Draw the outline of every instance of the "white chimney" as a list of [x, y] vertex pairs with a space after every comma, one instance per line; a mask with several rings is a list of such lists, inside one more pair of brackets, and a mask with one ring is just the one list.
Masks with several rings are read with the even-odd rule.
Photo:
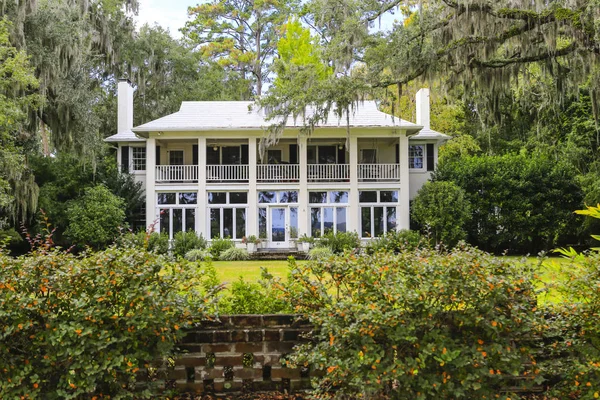
[[133, 129], [133, 96], [134, 90], [128, 79], [119, 79], [118, 86], [118, 129], [117, 133], [119, 133]]
[[416, 94], [416, 125], [422, 125], [424, 129], [430, 129], [430, 92], [428, 88], [421, 88]]

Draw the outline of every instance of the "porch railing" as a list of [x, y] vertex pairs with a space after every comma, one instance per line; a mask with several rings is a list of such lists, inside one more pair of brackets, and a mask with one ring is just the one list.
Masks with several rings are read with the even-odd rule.
[[248, 172], [248, 165], [207, 165], [206, 176], [206, 180], [210, 182], [241, 182], [248, 181], [249, 177]]
[[400, 164], [357, 164], [358, 172], [358, 181], [400, 181]]
[[260, 182], [294, 182], [299, 181], [299, 164], [278, 164], [276, 165], [264, 164], [262, 165], [257, 165], [257, 180]]
[[157, 165], [155, 170], [156, 174], [156, 182], [197, 182], [198, 178], [198, 165]]
[[308, 180], [313, 182], [318, 181], [345, 181], [349, 180], [349, 164], [308, 164]]

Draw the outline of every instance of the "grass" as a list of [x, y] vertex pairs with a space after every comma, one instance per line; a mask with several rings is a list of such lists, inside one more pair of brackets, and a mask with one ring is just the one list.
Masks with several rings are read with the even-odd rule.
[[[241, 275], [247, 282], [255, 282], [259, 280], [261, 276], [261, 267], [267, 268], [269, 272], [276, 277], [285, 278], [288, 272], [288, 260], [255, 260], [253, 261], [214, 261], [213, 264], [217, 272], [217, 276], [221, 282], [231, 282], [237, 280]], [[301, 260], [296, 263], [303, 263], [307, 261]]]

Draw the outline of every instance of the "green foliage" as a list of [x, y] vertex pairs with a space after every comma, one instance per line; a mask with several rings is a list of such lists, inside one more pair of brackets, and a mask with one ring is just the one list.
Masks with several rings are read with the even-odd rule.
[[192, 249], [185, 253], [185, 254], [184, 258], [189, 261], [203, 261], [208, 257], [210, 257], [210, 253], [206, 250], [202, 249]]
[[190, 317], [201, 318], [214, 297], [199, 292], [198, 288], [202, 286], [204, 273], [196, 264], [184, 265], [173, 264], [162, 256], [142, 250], [137, 247], [113, 246], [101, 252], [91, 252], [78, 256], [51, 247], [52, 242], [48, 239], [43, 243], [34, 243], [34, 250], [29, 254], [13, 259], [0, 251], [0, 324], [3, 328], [0, 334], [0, 392], [3, 398], [59, 399], [102, 398], [159, 398], [158, 387], [150, 380], [142, 386], [135, 384], [136, 375], [155, 362], [154, 367], [161, 367], [161, 361], [172, 355], [175, 344], [183, 335], [182, 329], [190, 325]]
[[333, 257], [334, 253], [330, 247], [322, 246], [324, 245], [320, 245], [311, 249], [310, 250], [308, 254], [308, 258], [311, 260], [327, 260]]
[[466, 237], [465, 227], [471, 217], [470, 205], [463, 190], [452, 182], [437, 181], [439, 182], [426, 182], [420, 190], [414, 200], [411, 208], [414, 220], [421, 225], [423, 230], [427, 230], [435, 244], [442, 243], [447, 246], [452, 247], [462, 240]]
[[202, 235], [198, 235], [193, 231], [189, 231], [185, 232], [181, 231], [176, 233], [174, 237], [173, 244], [173, 252], [176, 256], [183, 257], [191, 250], [196, 249], [202, 250], [206, 248], [207, 242]]
[[219, 256], [219, 260], [226, 261], [239, 261], [248, 260], [250, 257], [247, 250], [241, 248], [231, 247], [227, 249], [222, 251], [221, 251]]
[[420, 247], [424, 247], [426, 243], [417, 231], [405, 230], [392, 230], [387, 232], [382, 236], [371, 240], [366, 247], [366, 252], [369, 254], [374, 254], [380, 251], [387, 252], [398, 253], [404, 251], [412, 251]]
[[354, 251], [360, 249], [361, 243], [358, 233], [354, 232], [339, 232], [335, 233], [331, 231], [329, 231], [322, 236], [319, 240], [319, 246], [327, 247], [332, 250], [334, 254], [342, 254], [345, 250]]
[[89, 245], [95, 247], [99, 247], [104, 246], [114, 241], [125, 220], [124, 205], [124, 201], [120, 198], [114, 195], [104, 185], [99, 185], [85, 190], [85, 194], [79, 199], [72, 201], [67, 208], [67, 217], [69, 224], [66, 233], [74, 242], [82, 246]]
[[233, 282], [223, 298], [219, 302], [219, 311], [223, 314], [265, 314], [286, 313], [291, 311], [289, 303], [287, 303], [278, 298], [276, 291], [263, 283], [256, 283], [246, 282], [240, 275], [239, 280]]
[[226, 250], [234, 247], [234, 243], [231, 239], [225, 238], [216, 237], [211, 240], [211, 244], [209, 250], [214, 260], [219, 258], [222, 252]]
[[[473, 248], [466, 248], [443, 254], [427, 249], [397, 254], [385, 253], [358, 256], [350, 254], [325, 262], [313, 262], [294, 266], [284, 291], [286, 299], [308, 318], [316, 328], [313, 332], [313, 340], [301, 346], [292, 357], [291, 365], [308, 365], [324, 374], [316, 380], [314, 396], [318, 398], [356, 398], [435, 399], [517, 397], [503, 391], [508, 377], [520, 375], [528, 368], [523, 361], [535, 361], [533, 353], [524, 341], [539, 334], [544, 324], [543, 318], [535, 312], [535, 299], [531, 266], [492, 257]], [[529, 380], [520, 380], [518, 385], [529, 386], [542, 381], [539, 372], [528, 369]]]

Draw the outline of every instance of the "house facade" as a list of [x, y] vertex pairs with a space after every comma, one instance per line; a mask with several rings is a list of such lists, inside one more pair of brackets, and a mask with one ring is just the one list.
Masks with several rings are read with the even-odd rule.
[[118, 89], [118, 133], [105, 140], [118, 146], [118, 163], [143, 183], [146, 194], [146, 226], [165, 232], [172, 238], [177, 232], [193, 230], [207, 238], [228, 237], [235, 241], [253, 235], [261, 238], [264, 249], [285, 249], [295, 247], [297, 239], [304, 235], [318, 237], [327, 231], [357, 231], [363, 239], [380, 236], [388, 230], [409, 229], [409, 202], [435, 169], [439, 145], [449, 137], [430, 129], [429, 90], [421, 89], [417, 95], [417, 124], [380, 112], [373, 101], [360, 102], [349, 117], [349, 136], [346, 117], [339, 119], [331, 116], [308, 136], [301, 132], [302, 121], [289, 120], [278, 143], [268, 148], [259, 156], [260, 141], [271, 122], [265, 120], [264, 112], [251, 102], [235, 101], [183, 102], [178, 112], [133, 128], [133, 89], [127, 81], [120, 81]]

